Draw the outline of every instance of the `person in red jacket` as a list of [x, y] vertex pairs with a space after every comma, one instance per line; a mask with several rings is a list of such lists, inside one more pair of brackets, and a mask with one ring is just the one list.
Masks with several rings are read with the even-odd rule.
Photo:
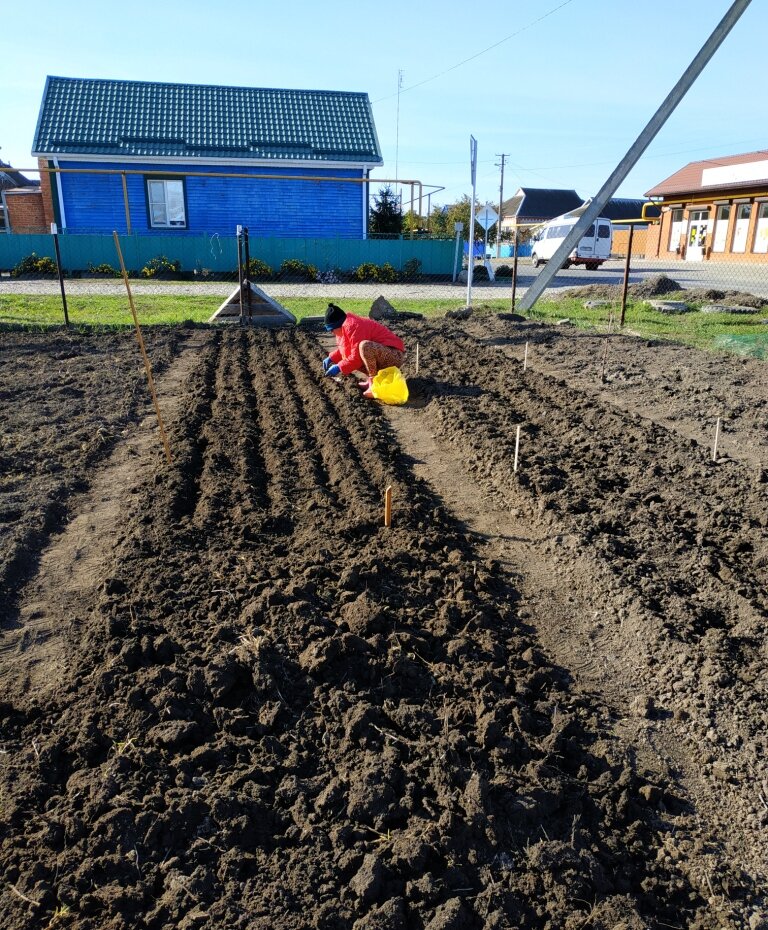
[[379, 370], [392, 366], [401, 368], [405, 357], [405, 345], [398, 336], [378, 321], [348, 313], [334, 304], [329, 304], [325, 314], [325, 329], [334, 334], [338, 348], [328, 355], [323, 364], [325, 375], [331, 377], [348, 375], [358, 370], [366, 372], [369, 377], [358, 384], [368, 393], [372, 380]]

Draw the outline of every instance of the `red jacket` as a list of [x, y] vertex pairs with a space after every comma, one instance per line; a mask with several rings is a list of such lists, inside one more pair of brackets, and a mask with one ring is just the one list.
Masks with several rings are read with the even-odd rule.
[[336, 335], [337, 348], [330, 356], [332, 363], [338, 364], [341, 374], [346, 376], [357, 370], [364, 371], [364, 364], [359, 353], [359, 346], [362, 341], [369, 340], [404, 352], [405, 348], [402, 340], [384, 325], [372, 319], [348, 313], [341, 327], [341, 332]]

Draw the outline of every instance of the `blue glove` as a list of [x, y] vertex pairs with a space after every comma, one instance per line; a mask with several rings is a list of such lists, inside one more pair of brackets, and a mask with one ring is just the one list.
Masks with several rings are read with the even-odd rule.
[[340, 369], [338, 364], [333, 364], [326, 370], [325, 375], [329, 377], [335, 377], [340, 375]]
[[332, 357], [328, 356], [323, 360], [323, 372], [327, 372], [332, 363], [331, 358]]

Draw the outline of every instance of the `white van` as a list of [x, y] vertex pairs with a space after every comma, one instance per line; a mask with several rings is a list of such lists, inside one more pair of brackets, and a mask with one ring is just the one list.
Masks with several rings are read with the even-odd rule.
[[[586, 269], [595, 270], [610, 257], [612, 246], [612, 225], [609, 219], [599, 216], [589, 227], [575, 249], [571, 253], [562, 267], [567, 268], [573, 265], [583, 264]], [[556, 218], [547, 223], [534, 238], [531, 259], [536, 267], [550, 259], [578, 220], [578, 216], [567, 214]]]

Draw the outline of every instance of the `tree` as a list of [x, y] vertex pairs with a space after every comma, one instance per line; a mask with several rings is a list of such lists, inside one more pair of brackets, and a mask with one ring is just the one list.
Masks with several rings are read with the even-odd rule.
[[[432, 233], [453, 237], [455, 233], [455, 224], [460, 221], [463, 225], [462, 235], [466, 241], [470, 234], [470, 199], [469, 195], [463, 195], [460, 199], [452, 204], [436, 209], [440, 211], [439, 219], [433, 211], [433, 224]], [[475, 238], [483, 239], [484, 233], [483, 228], [476, 223], [475, 230]], [[476, 202], [475, 211], [481, 206]], [[436, 233], [438, 227], [440, 232]]]
[[379, 189], [378, 196], [374, 196], [374, 207], [370, 209], [369, 224], [369, 232], [373, 234], [383, 234], [396, 235], [402, 233], [403, 222], [402, 210], [395, 194], [390, 185]]

